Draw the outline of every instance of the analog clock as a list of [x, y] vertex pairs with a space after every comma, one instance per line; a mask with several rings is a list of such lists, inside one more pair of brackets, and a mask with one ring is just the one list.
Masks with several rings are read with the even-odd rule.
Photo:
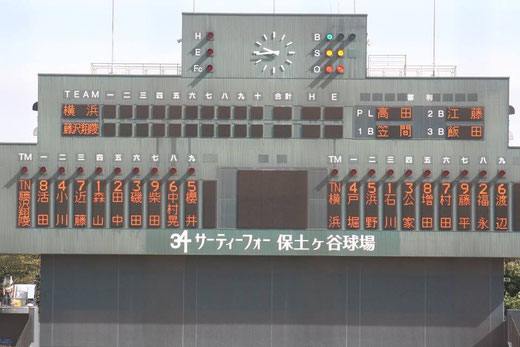
[[262, 34], [260, 39], [255, 42], [255, 47], [252, 53], [252, 61], [255, 67], [262, 73], [269, 73], [273, 75], [285, 72], [293, 63], [292, 57], [297, 53], [293, 49], [293, 42], [287, 39], [285, 34], [280, 34], [278, 37], [277, 34], [274, 30], [271, 34]]

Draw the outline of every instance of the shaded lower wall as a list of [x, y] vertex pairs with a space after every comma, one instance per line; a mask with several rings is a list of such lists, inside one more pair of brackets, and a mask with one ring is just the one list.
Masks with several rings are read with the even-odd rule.
[[41, 346], [103, 346], [260, 347], [343, 347], [348, 346], [377, 347], [427, 347], [506, 346], [503, 319], [503, 263], [501, 259], [300, 257], [125, 256], [96, 256], [42, 255], [41, 288]]

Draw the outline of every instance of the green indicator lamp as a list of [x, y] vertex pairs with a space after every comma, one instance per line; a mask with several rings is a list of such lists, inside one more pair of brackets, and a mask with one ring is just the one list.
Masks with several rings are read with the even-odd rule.
[[327, 33], [326, 38], [326, 40], [330, 41], [333, 40], [334, 35], [331, 33]]

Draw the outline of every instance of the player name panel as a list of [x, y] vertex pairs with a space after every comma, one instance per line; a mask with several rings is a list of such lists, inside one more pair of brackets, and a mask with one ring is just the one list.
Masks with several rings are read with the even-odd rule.
[[[183, 181], [156, 179], [79, 179], [19, 178], [17, 184], [17, 227], [22, 228], [181, 228], [192, 229], [217, 227], [217, 181], [203, 180], [188, 179]], [[507, 231], [520, 229], [520, 183], [511, 183], [487, 181], [444, 181], [437, 182], [423, 181], [353, 180], [345, 181], [328, 181], [327, 186], [326, 205], [327, 223], [319, 229], [361, 230], [478, 231]], [[237, 201], [237, 228], [280, 229], [307, 229], [307, 217], [309, 212], [306, 171], [239, 171]], [[264, 203], [266, 198], [272, 205]]]
[[437, 139], [460, 140], [482, 140], [484, 136], [484, 107], [430, 107], [426, 106], [402, 107], [388, 107], [382, 106], [378, 107], [356, 106], [354, 110], [354, 137], [359, 138], [392, 139]]

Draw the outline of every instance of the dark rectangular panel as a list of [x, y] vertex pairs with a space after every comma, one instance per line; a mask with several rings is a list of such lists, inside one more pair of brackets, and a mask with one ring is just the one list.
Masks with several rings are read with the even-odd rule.
[[170, 105], [169, 108], [168, 118], [171, 119], [181, 119], [182, 117], [182, 106], [178, 105]]
[[152, 137], [164, 137], [165, 135], [165, 124], [152, 124]]
[[199, 195], [198, 186], [198, 181], [193, 180], [186, 181], [185, 189], [184, 210], [185, 224], [185, 228], [190, 229], [194, 229], [198, 228], [199, 223], [198, 206]]
[[328, 200], [327, 205], [328, 225], [328, 229], [341, 229], [341, 197], [342, 185], [340, 181], [329, 181], [328, 184]]
[[220, 119], [230, 119], [231, 113], [231, 107], [229, 106], [218, 106], [218, 113], [217, 118]]
[[250, 110], [250, 119], [253, 120], [262, 120], [263, 118], [263, 107], [261, 106], [252, 106]]
[[104, 119], [112, 119], [116, 117], [116, 105], [103, 105], [102, 108], [102, 114]]
[[161, 228], [161, 205], [162, 201], [161, 184], [161, 180], [150, 180], [148, 184], [148, 194], [147, 204], [148, 222], [148, 228]]
[[483, 231], [490, 230], [490, 193], [489, 189], [490, 187], [489, 183], [481, 182], [476, 185], [475, 190], [476, 214], [476, 230]]
[[132, 125], [133, 124], [120, 124], [119, 127], [119, 136], [124, 137], [131, 137], [133, 132]]
[[342, 138], [343, 136], [343, 126], [341, 125], [325, 125], [324, 128], [324, 138]]
[[62, 107], [62, 118], [73, 119], [90, 119], [99, 117], [99, 105], [93, 104], [63, 104]]
[[347, 182], [346, 185], [346, 229], [360, 229], [360, 197], [359, 182], [353, 182]]
[[219, 124], [218, 127], [218, 132], [217, 136], [223, 138], [227, 138], [231, 136], [231, 126], [228, 124]]
[[91, 223], [92, 221], [92, 228], [104, 228], [106, 225], [106, 180], [92, 180], [91, 193], [92, 215]]
[[247, 137], [247, 125], [243, 124], [238, 124], [234, 125], [234, 137], [239, 138], [243, 138]]
[[95, 122], [67, 122], [62, 124], [62, 135], [67, 136], [100, 136], [100, 128], [99, 123]]
[[69, 227], [69, 183], [66, 179], [55, 180], [54, 190], [54, 194], [55, 206], [54, 205], [55, 213], [55, 228], [64, 228]]
[[471, 107], [461, 108], [463, 107], [455, 108], [446, 108], [446, 120], [454, 122], [479, 121], [484, 121], [484, 111], [482, 107]]
[[324, 119], [327, 120], [342, 120], [343, 118], [343, 107], [325, 107], [324, 110]]
[[187, 137], [197, 137], [198, 135], [198, 124], [186, 124], [184, 127], [184, 136]]
[[202, 125], [201, 126], [201, 136], [204, 137], [214, 137], [214, 125], [212, 124], [204, 124]]
[[458, 125], [451, 125], [446, 127], [445, 131], [446, 137], [444, 138], [451, 140], [463, 139], [464, 140], [478, 140], [483, 138], [484, 134], [484, 127], [481, 125], [466, 126]]
[[180, 196], [179, 189], [178, 185], [176, 181], [167, 181], [166, 212], [166, 226], [169, 228], [179, 228], [180, 224], [179, 213]]
[[149, 106], [147, 105], [137, 105], [136, 108], [136, 119], [148, 119], [149, 117]]
[[397, 184], [393, 182], [385, 182], [383, 186], [383, 230], [393, 230], [397, 229], [397, 197], [396, 192], [397, 188]]
[[201, 118], [204, 119], [214, 119], [215, 117], [215, 107], [213, 106], [202, 106], [201, 109]]
[[307, 229], [308, 198], [307, 171], [273, 171], [251, 170], [239, 170], [237, 175], [238, 197], [238, 219], [237, 224], [238, 228], [283, 229]]
[[185, 119], [197, 119], [198, 117], [198, 106], [185, 106]]
[[439, 230], [452, 230], [453, 226], [453, 215], [452, 211], [453, 199], [453, 193], [452, 184], [449, 182], [441, 182], [438, 187], [439, 200]]
[[509, 195], [509, 188], [507, 183], [499, 183], [495, 185], [495, 199], [494, 203], [495, 207], [494, 209], [495, 213], [495, 223], [494, 228], [498, 231], [505, 231], [509, 229], [509, 203], [508, 199]]
[[139, 137], [147, 137], [149, 133], [149, 124], [147, 123], [143, 123], [145, 124], [136, 124], [136, 136]]
[[74, 180], [74, 189], [73, 212], [73, 226], [79, 228], [86, 228], [87, 226], [87, 191], [86, 180], [82, 179]]
[[301, 119], [304, 120], [319, 120], [321, 117], [321, 108], [319, 107], [302, 107], [301, 110]]
[[239, 120], [243, 120], [247, 119], [247, 107], [245, 106], [235, 106], [234, 109], [234, 119]]
[[143, 197], [142, 180], [131, 180], [129, 183], [129, 208], [128, 206], [129, 214], [129, 228], [141, 228], [143, 225], [142, 216], [143, 218]]
[[273, 119], [276, 120], [288, 120], [292, 119], [292, 107], [273, 107]]
[[105, 137], [114, 137], [116, 134], [116, 124], [114, 123], [104, 123], [102, 127], [102, 135]]
[[430, 181], [421, 183], [420, 198], [420, 230], [433, 230], [433, 224], [434, 208], [433, 204], [434, 200], [433, 193], [433, 185]]
[[413, 129], [412, 125], [376, 125], [376, 137], [379, 139], [411, 139], [413, 135]]
[[250, 126], [250, 137], [253, 138], [262, 138], [263, 136], [263, 125], [261, 124], [254, 124]]
[[401, 186], [401, 195], [402, 199], [401, 204], [401, 228], [404, 230], [415, 230], [417, 225], [416, 212], [416, 190], [414, 182], [404, 182]]
[[49, 180], [45, 179], [41, 179], [36, 181], [37, 182], [36, 191], [36, 227], [48, 227], [50, 224], [50, 193]]
[[182, 135], [182, 131], [181, 124], [169, 124], [168, 127], [168, 137], [181, 137]]
[[132, 118], [133, 112], [133, 106], [131, 105], [120, 105], [119, 110], [119, 118], [124, 119], [128, 119]]
[[302, 125], [301, 130], [301, 137], [304, 138], [320, 138], [321, 134], [321, 129], [320, 125]]
[[152, 108], [152, 118], [155, 119], [164, 119], [165, 117], [166, 111], [166, 107], [162, 105], [153, 105]]
[[204, 181], [203, 184], [203, 228], [216, 228], [217, 212], [217, 181]]
[[377, 229], [379, 224], [378, 215], [378, 189], [377, 182], [366, 182], [365, 185], [365, 229]]
[[292, 125], [281, 125], [277, 124], [273, 126], [273, 137], [276, 138], [290, 138], [292, 135]]
[[111, 218], [110, 225], [111, 228], [120, 228], [124, 227], [124, 201], [123, 180], [115, 180], [111, 182], [110, 195], [111, 195], [110, 214]]
[[514, 217], [513, 226], [513, 230], [516, 231], [520, 231], [520, 183], [514, 183], [513, 186], [513, 219]]
[[413, 119], [412, 107], [377, 107], [377, 113], [376, 120], [381, 121], [409, 121]]
[[466, 182], [462, 182], [457, 185], [457, 229], [461, 231], [470, 230], [471, 228], [471, 187], [470, 183]]

